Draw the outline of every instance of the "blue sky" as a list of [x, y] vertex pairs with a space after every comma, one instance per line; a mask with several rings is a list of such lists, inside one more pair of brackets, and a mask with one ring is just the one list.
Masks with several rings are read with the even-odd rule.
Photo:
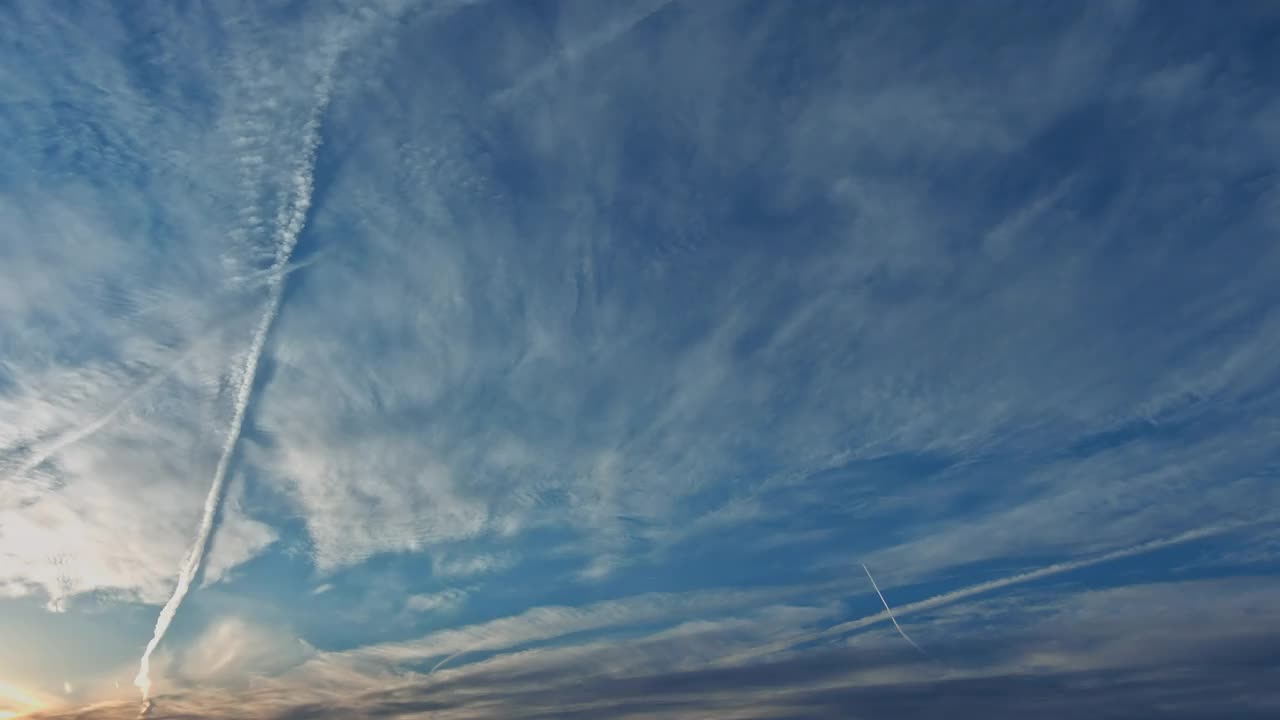
[[1274, 716], [1280, 632], [1280, 281], [1280, 10], [1268, 2], [532, 2], [5, 3], [0, 9], [0, 717], [135, 717], [140, 697], [134, 682], [149, 642], [150, 713], [157, 717], [885, 717]]

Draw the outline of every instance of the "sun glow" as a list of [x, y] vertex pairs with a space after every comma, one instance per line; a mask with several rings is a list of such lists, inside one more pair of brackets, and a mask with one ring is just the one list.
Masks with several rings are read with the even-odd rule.
[[7, 705], [11, 708], [19, 705], [19, 710], [0, 709], [0, 720], [7, 720], [20, 717], [43, 708], [45, 704], [40, 698], [15, 686], [0, 682], [0, 705]]

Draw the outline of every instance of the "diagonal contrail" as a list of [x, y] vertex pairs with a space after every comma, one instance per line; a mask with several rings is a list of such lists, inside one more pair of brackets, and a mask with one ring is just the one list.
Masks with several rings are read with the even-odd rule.
[[[21, 479], [67, 448], [79, 443], [98, 433], [139, 398], [147, 394], [167, 380], [188, 360], [210, 340], [227, 321], [216, 322], [203, 334], [197, 337], [169, 363], [154, 370], [148, 378], [116, 399], [110, 407], [99, 415], [84, 423], [67, 430], [46, 444], [37, 447], [28, 459], [5, 477], [0, 479], [0, 507], [4, 507], [9, 500], [5, 485]], [[255, 275], [253, 286], [271, 287], [285, 276], [310, 265], [322, 258], [320, 253], [303, 261], [289, 264], [277, 271], [266, 271], [259, 277]]]
[[123, 395], [109, 408], [99, 416], [62, 434], [44, 446], [37, 447], [30, 457], [21, 464], [6, 480], [20, 479], [43, 464], [66, 448], [79, 442], [98, 432], [109, 423], [136, 399], [159, 385], [187, 359], [200, 344], [201, 338], [194, 343], [169, 364], [153, 372], [148, 379]]
[[[1009, 576], [988, 581], [899, 606], [898, 615], [929, 610], [977, 595], [1108, 562], [1156, 551], [1195, 540], [1225, 533], [1250, 525], [1251, 521], [1228, 521], [1191, 530], [1170, 537], [1150, 541], [1090, 557], [1057, 563]], [[845, 622], [821, 631], [821, 637], [842, 634], [883, 621], [887, 615], [892, 618], [892, 613], [878, 613], [871, 616]]]
[[429, 670], [428, 676], [432, 675], [443, 666], [452, 660], [469, 651], [469, 647], [465, 649], [459, 650], [441, 660]]
[[639, 8], [623, 14], [604, 27], [588, 34], [565, 47], [552, 58], [537, 65], [515, 80], [513, 84], [492, 97], [490, 101], [503, 106], [533, 85], [542, 82], [564, 68], [579, 63], [588, 56], [633, 30], [643, 22], [670, 6], [676, 0], [654, 0], [646, 3], [641, 3]]
[[201, 566], [210, 542], [230, 463], [240, 436], [253, 389], [257, 370], [270, 329], [278, 313], [283, 295], [285, 272], [307, 216], [312, 197], [315, 156], [320, 145], [319, 124], [329, 100], [329, 87], [326, 79], [319, 89], [317, 104], [305, 130], [304, 154], [293, 178], [294, 190], [292, 206], [282, 214], [274, 263], [269, 278], [269, 296], [251, 343], [237, 389], [234, 412], [204, 505], [200, 524], [194, 542], [183, 562], [173, 594], [163, 607], [158, 617], [153, 635], [141, 658], [135, 684], [142, 692], [144, 714], [150, 709], [150, 657], [166, 633]]
[[899, 606], [895, 614], [887, 610], [819, 630], [799, 633], [759, 647], [724, 658], [726, 662], [739, 662], [746, 658], [757, 657], [793, 647], [798, 644], [840, 636], [880, 623], [893, 616], [930, 610], [986, 593], [1125, 558], [1137, 556], [1201, 539], [1220, 535], [1263, 522], [1270, 523], [1276, 522], [1276, 516], [1269, 515], [1255, 520], [1235, 520], [1204, 526], [1169, 537], [1145, 542], [1098, 555], [1049, 565], [1013, 575], [976, 584]]
[[906, 642], [923, 655], [928, 656], [928, 654], [907, 635], [896, 619], [892, 610], [865, 563], [860, 563], [877, 594], [881, 600], [887, 614], [892, 623], [898, 632]]

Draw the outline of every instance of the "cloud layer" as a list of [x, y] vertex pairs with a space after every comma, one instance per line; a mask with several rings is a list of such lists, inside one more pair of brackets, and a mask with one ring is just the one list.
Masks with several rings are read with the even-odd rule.
[[36, 673], [0, 656], [0, 679], [48, 704], [66, 682], [78, 701], [107, 700], [155, 626], [161, 714], [294, 718], [325, 716], [768, 717], [927, 716], [940, 705], [970, 713], [1122, 716], [1144, 706], [1175, 716], [1264, 716], [1277, 702], [1263, 680], [1277, 626], [1265, 603], [1276, 590], [1280, 394], [1280, 133], [1275, 12], [1247, 1], [1208, 8], [1137, 2], [1030, 7], [1010, 2], [811, 2], [802, 7], [736, 2], [330, 2], [135, 7], [93, 2], [70, 8], [21, 1], [0, 11], [0, 256], [0, 634], [66, 637], [81, 623], [110, 630], [75, 668], [58, 643], [23, 640]]
[[[1274, 659], [1275, 585], [1260, 578], [1149, 585], [1106, 591], [1027, 593], [957, 607], [915, 623], [933, 638], [934, 659], [905, 651], [891, 629], [845, 642], [751, 656], [741, 650], [798, 635], [828, 612], [811, 606], [768, 605], [731, 617], [685, 622], [621, 640], [579, 640], [501, 654], [433, 672], [388, 674], [341, 657], [321, 655], [253, 691], [230, 696], [207, 690], [160, 699], [156, 717], [304, 718], [321, 716], [405, 717], [428, 712], [442, 718], [501, 717], [629, 717], [638, 712], [658, 717], [799, 717], [874, 716], [892, 712], [907, 717], [930, 717], [939, 705], [1006, 718], [1030, 711], [1044, 717], [1075, 717], [1082, 709], [1108, 717], [1131, 717], [1135, 711], [1157, 708], [1161, 717], [1200, 717], [1210, 709], [1252, 719], [1273, 711], [1280, 695], [1256, 690]], [[132, 708], [101, 707], [77, 718], [123, 718]], [[528, 615], [510, 622], [542, 633], [549, 625]], [[652, 601], [637, 597], [632, 609], [650, 606]], [[1175, 626], [1195, 628], [1187, 633], [1168, 633]], [[640, 617], [614, 615], [614, 621], [636, 621]]]

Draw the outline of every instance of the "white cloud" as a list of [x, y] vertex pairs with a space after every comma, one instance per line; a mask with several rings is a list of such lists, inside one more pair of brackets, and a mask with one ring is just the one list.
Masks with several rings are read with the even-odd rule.
[[[856, 548], [889, 587], [973, 562], [1102, 551], [1279, 503], [1270, 470], [1274, 434], [1273, 409], [1279, 339], [1275, 202], [1221, 198], [1222, 188], [1247, 187], [1277, 158], [1276, 105], [1239, 100], [1194, 65], [1150, 74], [1138, 63], [1110, 63], [1125, 12], [1089, 7], [1050, 42], [1028, 36], [966, 64], [981, 33], [941, 32], [907, 56], [900, 23], [876, 10], [829, 50], [830, 77], [761, 101], [753, 68], [771, 67], [776, 16], [744, 35], [696, 3], [648, 23], [649, 3], [602, 19], [600, 8], [559, 15], [550, 31], [569, 49], [548, 57], [543, 33], [496, 18], [501, 68], [528, 72], [491, 87], [422, 49], [441, 13], [408, 14], [392, 31], [368, 32], [397, 9], [308, 16], [275, 29], [259, 17], [157, 18], [157, 77], [141, 84], [123, 53], [136, 39], [112, 11], [92, 7], [75, 23], [32, 2], [19, 8], [31, 73], [4, 75], [0, 93], [14, 101], [0, 159], [18, 178], [0, 203], [0, 270], [0, 594], [43, 594], [55, 609], [96, 588], [154, 603], [165, 599], [190, 541], [234, 406], [277, 218], [286, 217], [316, 78], [340, 47], [350, 47], [334, 80], [303, 249], [325, 254], [290, 280], [241, 446], [244, 478], [287, 500], [309, 535], [315, 566], [326, 574], [382, 553], [428, 553], [440, 579], [493, 574], [548, 552], [586, 558], [579, 580], [607, 580], [682, 543], [776, 519], [895, 523], [893, 537], [866, 532]], [[372, 658], [415, 658], [506, 647], [678, 614], [652, 599], [583, 609], [553, 608], [361, 652]], [[227, 500], [205, 573], [212, 583], [268, 548], [278, 533], [234, 496]], [[1127, 162], [1071, 139], [1094, 111], [1139, 118], [1156, 130], [1194, 123], [1194, 144], [1155, 131], [1127, 140]], [[875, 472], [824, 481], [867, 460], [926, 455], [957, 464], [926, 488]], [[422, 612], [462, 600], [447, 593], [407, 599]], [[1195, 437], [1122, 438], [1171, 425]], [[194, 86], [210, 96], [189, 112], [174, 112]], [[569, 541], [550, 549], [523, 541], [542, 532]], [[1116, 447], [1072, 451], [1112, 432]], [[1205, 92], [1196, 114], [1173, 96]], [[624, 52], [641, 35], [655, 51]]]
[[575, 608], [560, 606], [535, 607], [519, 614], [465, 627], [438, 631], [412, 641], [380, 643], [341, 653], [331, 653], [329, 658], [398, 664], [442, 657], [454, 654], [506, 649], [574, 634], [648, 623], [668, 622], [741, 608], [796, 591], [796, 589], [778, 590], [709, 592], [683, 595], [654, 593], [635, 596]]
[[[613, 116], [598, 107], [590, 74], [555, 83], [556, 106], [544, 107], [533, 90], [517, 144], [543, 169], [548, 195], [581, 198], [581, 213], [536, 215], [517, 231], [509, 219], [516, 212], [485, 156], [465, 154], [467, 133], [438, 102], [406, 96], [397, 114], [359, 117], [361, 137], [331, 192], [348, 203], [319, 210], [316, 228], [360, 227], [362, 245], [312, 273], [313, 289], [283, 321], [278, 354], [284, 366], [263, 409], [277, 447], [269, 464], [303, 506], [322, 566], [356, 563], [373, 553], [408, 551], [550, 525], [579, 531], [599, 571], [644, 541], [691, 526], [705, 506], [683, 501], [700, 493], [737, 493], [765, 482], [795, 486], [783, 499], [802, 497], [806, 476], [862, 459], [920, 452], [964, 460], [1001, 452], [1049, 456], [1078, 439], [1167, 412], [1189, 395], [1238, 397], [1273, 376], [1262, 359], [1277, 336], [1266, 325], [1218, 344], [1197, 342], [1226, 320], [1202, 314], [1175, 328], [1160, 324], [1186, 297], [1152, 287], [1152, 308], [1126, 304], [1104, 312], [1096, 285], [1120, 292], [1133, 280], [1123, 268], [1109, 270], [1102, 248], [1135, 230], [1120, 223], [1095, 228], [1079, 216], [1099, 170], [1086, 164], [980, 213], [915, 176], [893, 172], [898, 155], [960, 164], [1024, 152], [1105, 78], [1110, 40], [1090, 30], [1125, 18], [1089, 11], [1042, 63], [1000, 65], [1029, 96], [990, 86], [990, 75], [949, 66], [941, 58], [970, 49], [965, 37], [946, 38], [900, 88], [884, 90], [884, 68], [852, 48], [837, 59], [850, 87], [788, 99], [801, 119], [778, 139], [790, 160], [775, 157], [781, 195], [826, 197], [835, 216], [821, 251], [788, 258], [781, 273], [770, 256], [695, 230], [718, 221], [700, 199], [629, 195], [661, 229], [695, 234], [676, 250], [636, 249], [623, 226], [611, 237], [597, 207], [610, 183], [626, 180]], [[651, 103], [681, 105], [763, 50], [756, 44], [688, 38], [677, 27], [654, 41], [672, 46], [657, 68], [622, 57], [599, 72], [624, 90], [636, 72], [670, 83]], [[706, 100], [706, 137], [692, 121], [683, 140], [695, 147], [715, 147], [730, 165], [753, 135], [730, 135], [716, 119], [726, 110]], [[1216, 285], [1206, 305], [1261, 307], [1262, 285]], [[871, 113], [831, 137], [832, 102]], [[895, 42], [872, 26], [856, 45], [895, 58]], [[1115, 543], [1179, 528], [1171, 513], [1167, 527], [1116, 526]], [[1097, 507], [1107, 489], [1071, 487], [1081, 506]], [[450, 208], [480, 202], [492, 212], [463, 221]], [[339, 110], [334, 130], [356, 132], [355, 116]], [[1261, 249], [1255, 261], [1274, 268], [1280, 255]], [[888, 152], [873, 172], [855, 160]], [[956, 237], [986, 237], [984, 248], [966, 248]], [[1120, 95], [1134, 89], [1129, 77], [1109, 81]], [[363, 291], [330, 298], [328, 287], [360, 287]], [[967, 267], [964, 280], [948, 281], [954, 266]], [[1157, 198], [1126, 196], [1139, 209]], [[1009, 52], [1033, 53], [1029, 39]], [[770, 198], [786, 210], [791, 197]], [[1157, 509], [1171, 510], [1173, 491]]]
[[[1005, 492], [980, 515], [961, 522], [936, 521], [905, 542], [875, 550], [868, 557], [896, 583], [919, 579], [946, 567], [995, 559], [1099, 552], [1151, 535], [1175, 533], [1204, 524], [1267, 521], [1279, 496], [1273, 482], [1254, 473], [1269, 451], [1263, 441], [1274, 431], [1266, 424], [1225, 428], [1209, 436], [1175, 442], [1137, 440], [1081, 458], [1066, 458], [1043, 464], [1007, 482]], [[911, 497], [917, 507], [947, 503], [948, 498]], [[849, 558], [834, 558], [836, 564], [850, 564]], [[1211, 477], [1214, 486], [1198, 490]], [[983, 468], [968, 469], [974, 475], [982, 475]], [[1194, 493], [1196, 503], [1184, 501]]]
[[[54, 487], [39, 490], [0, 510], [0, 576], [12, 582], [9, 587], [41, 592], [54, 602], [96, 589], [119, 590], [151, 603], [164, 599], [186, 545], [202, 495], [196, 477], [207, 461], [202, 433], [186, 418], [153, 405], [146, 416], [116, 421], [92, 440], [64, 449], [55, 459]], [[227, 535], [220, 541], [219, 560], [205, 575], [211, 582], [270, 543], [275, 534], [263, 524], [245, 517], [238, 507], [230, 507], [222, 518]], [[182, 391], [170, 390], [169, 400]]]
[[260, 554], [278, 539], [277, 532], [268, 525], [248, 517], [242, 506], [237, 503], [222, 509], [223, 520], [219, 525], [205, 561], [202, 584], [207, 585], [227, 577], [232, 570], [246, 561]]
[[[294, 178], [285, 159], [297, 154], [319, 56], [333, 52], [341, 36], [365, 28], [319, 16], [263, 34], [252, 17], [229, 25], [224, 47], [182, 17], [150, 18], [167, 29], [150, 36], [148, 49], [166, 57], [162, 70], [146, 88], [138, 84], [130, 29], [110, 7], [87, 8], [77, 23], [35, 3], [20, 5], [28, 51], [50, 60], [27, 74], [5, 76], [6, 95], [21, 102], [15, 122], [28, 130], [5, 150], [6, 165], [23, 171], [23, 180], [0, 197], [0, 216], [13, 243], [5, 243], [0, 270], [0, 333], [10, 340], [0, 372], [0, 450], [0, 583], [8, 594], [42, 593], [58, 608], [70, 596], [104, 588], [151, 603], [164, 599], [196, 529], [200, 489], [214, 473], [211, 458], [232, 419], [231, 396], [262, 300], [261, 255], [271, 244], [267, 216], [281, 212]], [[205, 579], [213, 582], [272, 543], [276, 533], [235, 506], [223, 510]], [[172, 112], [182, 87], [206, 87], [208, 104], [189, 96], [184, 113]], [[72, 74], [63, 74], [54, 58], [83, 57]], [[57, 156], [39, 156], [41, 144], [60, 148]], [[84, 95], [84, 86], [110, 89]]]
[[447, 553], [441, 552], [433, 555], [432, 562], [433, 574], [439, 577], [467, 577], [497, 572], [508, 568], [515, 564], [516, 556], [511, 553], [481, 553], [460, 557], [451, 556]]
[[315, 654], [314, 649], [291, 633], [281, 627], [256, 624], [239, 617], [223, 617], [211, 623], [199, 637], [183, 650], [177, 662], [178, 672], [188, 682], [198, 687], [241, 685], [254, 676], [277, 674], [302, 663]]
[[[6, 96], [26, 101], [24, 123], [93, 158], [95, 172], [45, 173], [2, 202], [3, 225], [33, 242], [6, 244], [0, 309], [21, 353], [6, 357], [3, 417], [25, 418], [0, 428], [8, 468], [67, 437], [81, 437], [6, 491], [32, 497], [33, 480], [50, 486], [12, 522], [0, 581], [10, 594], [38, 589], [52, 598], [97, 587], [124, 588], [152, 601], [162, 594], [193, 524], [194, 491], [143, 487], [139, 478], [197, 486], [209, 469], [187, 460], [227, 426], [227, 393], [261, 298], [244, 287], [260, 275], [271, 224], [291, 186], [290, 169], [325, 54], [351, 40], [322, 132], [341, 165], [327, 175], [308, 233], [326, 252], [293, 291], [267, 353], [274, 366], [254, 418], [267, 441], [244, 456], [261, 479], [296, 502], [324, 571], [359, 562], [375, 553], [420, 551], [483, 537], [504, 541], [536, 527], [572, 528], [592, 550], [584, 578], [625, 566], [638, 541], [669, 544], [710, 510], [689, 498], [721, 492], [745, 507], [758, 484], [788, 485], [802, 499], [806, 476], [862, 458], [923, 451], [962, 457], [1010, 448], [1035, 453], [1133, 418], [1156, 418], [1188, 397], [1235, 398], [1267, 386], [1275, 322], [1206, 343], [1229, 319], [1184, 304], [1185, 288], [1207, 287], [1203, 307], [1253, 307], [1278, 260], [1273, 250], [1249, 257], [1256, 272], [1225, 284], [1169, 276], [1172, 289], [1146, 288], [1159, 312], [1123, 304], [1104, 314], [1093, 290], [1131, 284], [1097, 249], [1122, 240], [1134, 228], [1081, 214], [1093, 166], [1087, 162], [986, 212], [904, 170], [926, 154], [932, 163], [1011, 164], [1101, 84], [1119, 98], [1202, 86], [1203, 72], [1177, 73], [1175, 82], [1114, 74], [1106, 61], [1124, 13], [1090, 9], [1042, 54], [1040, 40], [1021, 39], [981, 68], [947, 61], [973, 48], [966, 33], [945, 37], [905, 65], [892, 17], [857, 26], [832, 56], [833, 80], [779, 99], [790, 120], [741, 109], [735, 72], [767, 54], [768, 33], [727, 37], [705, 8], [684, 8], [676, 23], [646, 23], [647, 3], [617, 14], [587, 9], [557, 19], [568, 50], [552, 58], [526, 28], [511, 26], [503, 67], [533, 69], [507, 99], [522, 121], [512, 136], [495, 143], [483, 118], [455, 119], [494, 92], [444, 75], [428, 94], [399, 71], [414, 58], [393, 33], [351, 41], [379, 18], [339, 31], [321, 14], [272, 31], [251, 16], [229, 24], [226, 50], [179, 17], [154, 39], [174, 62], [153, 88], [139, 88], [118, 53], [132, 38], [111, 13], [69, 25], [28, 4], [32, 46], [52, 60], [75, 48], [100, 48], [76, 82], [114, 89], [91, 100], [106, 145], [54, 115], [54, 99], [82, 101], [65, 77], [6, 76]], [[758, 251], [750, 228], [736, 227], [704, 188], [727, 175], [771, 186], [760, 208], [812, 227], [823, 248], [782, 258]], [[650, 110], [665, 145], [710, 149], [657, 182], [631, 182], [618, 111]], [[1063, 507], [1096, 508], [1109, 489], [1060, 481], [1056, 491], [998, 511], [973, 527], [1042, 528], [1040, 518]], [[267, 547], [272, 531], [232, 513], [216, 539], [211, 578]], [[1240, 125], [1260, 154], [1276, 152], [1267, 112], [1209, 111], [1204, 130], [1213, 139]], [[633, 30], [662, 49], [656, 59], [608, 55], [610, 63], [573, 65], [586, 52], [608, 53]], [[522, 198], [497, 166], [513, 157], [538, 168], [543, 187]], [[451, 551], [433, 565], [440, 577], [492, 572], [497, 564]], [[1131, 209], [1153, 213], [1170, 187], [1154, 182], [1115, 195]], [[182, 249], [158, 252], [142, 229], [154, 205]], [[133, 461], [127, 445], [163, 438], [184, 414], [164, 460]], [[211, 114], [168, 112], [186, 85], [209, 89]], [[55, 535], [81, 538], [54, 564], [28, 548]], [[1009, 545], [959, 542], [948, 528], [933, 545], [999, 556]], [[91, 345], [104, 357], [49, 363], [65, 347]], [[1115, 542], [1151, 534], [1137, 522], [1113, 525]], [[1176, 530], [1172, 491], [1154, 509]], [[983, 253], [967, 254], [955, 238], [984, 237]], [[160, 168], [146, 188], [129, 180], [141, 168]], [[120, 500], [144, 491], [153, 501], [143, 510]], [[568, 209], [538, 202], [541, 193], [575, 203]], [[617, 88], [616, 105], [602, 104], [598, 87]], [[821, 206], [797, 214], [801, 198], [822, 198]], [[5, 157], [39, 170], [18, 148]], [[117, 424], [138, 430], [116, 443]], [[962, 264], [964, 281], [944, 282]]]
[[[436, 542], [474, 537], [484, 528], [488, 513], [485, 505], [462, 495], [447, 467], [431, 461], [415, 443], [377, 436], [346, 447], [311, 445], [300, 435], [289, 436], [290, 445], [282, 449], [285, 463], [276, 467], [281, 476], [296, 489], [316, 548], [315, 561], [321, 571], [360, 562], [371, 554], [390, 550], [419, 551]], [[355, 484], [355, 478], [369, 478], [361, 484]]]
[[[891, 648], [902, 643], [892, 632], [862, 634], [851, 646], [825, 645], [801, 653], [784, 648], [811, 636], [810, 629], [829, 620], [835, 608], [760, 604], [711, 619], [663, 621], [661, 628], [616, 637], [578, 636], [540, 647], [515, 649], [432, 672], [389, 671], [355, 661], [352, 654], [323, 654], [238, 699], [240, 711], [281, 712], [289, 706], [318, 703], [334, 712], [372, 715], [400, 711], [415, 697], [457, 717], [535, 716], [550, 707], [584, 709], [595, 717], [623, 717], [641, 701], [648, 713], [664, 717], [685, 717], [693, 705], [706, 717], [776, 717], [799, 707], [822, 707], [823, 698], [864, 689], [886, 693], [901, 704], [901, 691], [916, 696], [932, 687], [957, 688], [972, 680], [995, 679], [1007, 687], [1013, 677], [1049, 682], [1064, 678], [1091, 679], [1096, 690], [1105, 687], [1104, 678], [1141, 676], [1184, 684], [1190, 669], [1208, 670], [1217, 659], [1248, 658], [1251, 644], [1275, 629], [1276, 586], [1263, 577], [1182, 583], [1166, 583], [1064, 593], [1059, 588], [1021, 593], [1019, 602], [973, 601], [935, 610], [924, 623], [948, 657], [978, 642], [984, 650], [977, 658], [959, 665], [892, 655]], [[1224, 670], [1238, 677], [1245, 665]], [[216, 695], [204, 707], [219, 707]], [[661, 699], [678, 701], [671, 710]]]
[[611, 576], [621, 563], [619, 558], [614, 555], [599, 555], [594, 558], [583, 567], [577, 574], [579, 578], [590, 581], [599, 581]]
[[443, 612], [459, 608], [464, 602], [469, 594], [464, 590], [452, 588], [434, 593], [410, 595], [406, 600], [406, 607], [415, 612]]

